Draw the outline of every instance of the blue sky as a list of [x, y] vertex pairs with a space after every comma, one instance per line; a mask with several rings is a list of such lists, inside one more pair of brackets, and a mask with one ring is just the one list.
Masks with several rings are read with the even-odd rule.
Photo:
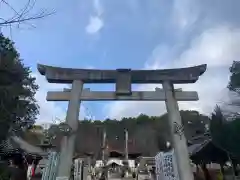
[[[49, 85], [39, 74], [36, 70], [37, 63], [66, 67], [112, 69], [120, 68], [147, 69], [183, 67], [205, 63], [208, 63], [208, 70], [197, 84], [184, 86], [187, 89], [199, 91], [200, 101], [195, 103], [180, 103], [180, 109], [195, 109], [207, 114], [212, 111], [216, 103], [228, 98], [226, 87], [228, 79], [228, 68], [232, 61], [239, 59], [240, 51], [236, 47], [240, 45], [239, 13], [240, 1], [236, 0], [225, 1], [221, 0], [152, 0], [77, 0], [70, 1], [56, 0], [42, 0], [37, 2], [31, 14], [37, 13], [43, 8], [49, 11], [55, 11], [54, 15], [38, 20], [32, 21], [36, 29], [24, 24], [19, 27], [13, 26], [10, 34], [9, 28], [2, 29], [5, 35], [10, 36], [14, 42], [23, 59], [25, 64], [32, 67], [33, 73], [37, 78], [40, 89], [36, 97], [41, 107], [38, 122], [50, 121], [56, 117], [63, 118], [66, 111], [66, 103], [45, 102], [45, 97], [48, 90], [56, 89], [64, 87], [57, 85]], [[123, 116], [135, 116], [142, 112], [151, 115], [159, 115], [165, 112], [164, 103], [134, 102], [84, 102], [81, 111], [80, 120], [85, 116], [94, 116], [96, 120], [109, 117], [118, 119]], [[6, 18], [10, 16], [11, 10], [6, 6], [0, 5], [0, 17]], [[108, 90], [113, 89], [113, 85], [91, 85], [91, 90]], [[153, 89], [155, 85], [141, 85], [134, 88], [136, 89], [146, 90]], [[19, 9], [24, 6], [24, 1], [18, 2], [11, 0], [12, 5]]]

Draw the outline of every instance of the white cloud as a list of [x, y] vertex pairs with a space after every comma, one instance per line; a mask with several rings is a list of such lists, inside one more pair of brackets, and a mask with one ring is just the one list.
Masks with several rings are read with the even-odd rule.
[[104, 26], [104, 22], [102, 16], [103, 12], [103, 8], [100, 2], [100, 0], [93, 0], [93, 4], [94, 14], [96, 15], [91, 15], [89, 19], [89, 21], [85, 29], [88, 34], [95, 34], [100, 31], [103, 27]]
[[98, 16], [91, 16], [89, 20], [89, 23], [86, 27], [86, 32], [89, 34], [94, 34], [98, 32], [100, 30], [101, 30], [104, 24], [103, 25], [103, 20]]
[[[33, 73], [33, 76], [36, 77], [36, 82], [39, 86], [39, 90], [37, 92], [35, 97], [36, 97], [37, 102], [40, 107], [40, 113], [36, 122], [38, 124], [54, 123], [57, 120], [64, 120], [66, 116], [67, 108], [67, 102], [63, 103], [59, 102], [52, 102], [46, 101], [46, 96], [48, 91], [58, 91], [58, 90], [62, 91], [64, 87], [65, 88], [69, 88], [68, 87], [67, 85], [57, 84], [48, 83], [44, 76], [43, 76], [38, 73]], [[85, 115], [85, 108], [82, 106], [81, 105], [80, 112], [80, 119], [84, 119], [83, 118]]]
[[[146, 67], [154, 69], [161, 68], [172, 68], [183, 67], [208, 63], [208, 69], [204, 75], [200, 77], [199, 81], [194, 84], [183, 85], [175, 87], [181, 87], [185, 90], [193, 90], [198, 91], [200, 100], [196, 102], [183, 102], [179, 103], [180, 109], [186, 109], [197, 110], [205, 114], [211, 113], [216, 104], [224, 101], [228, 92], [226, 88], [228, 81], [228, 68], [234, 59], [239, 59], [240, 55], [240, 50], [236, 47], [240, 47], [240, 29], [233, 29], [226, 27], [219, 27], [205, 31], [192, 41], [189, 48], [184, 51], [177, 57], [173, 56], [175, 47], [171, 48], [160, 45], [154, 50], [152, 56], [149, 61], [151, 63], [146, 63]], [[108, 104], [104, 110], [107, 110], [107, 117], [119, 119], [119, 118], [127, 116], [136, 116], [142, 113], [152, 115], [160, 115], [166, 112], [164, 102], [115, 102]], [[153, 90], [157, 85], [140, 85], [137, 90]]]
[[220, 27], [208, 30], [207, 30], [192, 42], [190, 49], [183, 53], [179, 61], [183, 63], [181, 64], [189, 65], [189, 66], [198, 64], [203, 63], [208, 64], [209, 68], [211, 66], [220, 66], [229, 65], [236, 57], [240, 57], [240, 51], [238, 47], [239, 47], [240, 43], [240, 29], [235, 29], [227, 27]]
[[180, 0], [174, 0], [173, 5], [172, 13], [173, 23], [180, 29], [184, 29], [188, 28], [196, 22], [199, 16], [199, 9], [197, 3], [197, 1], [188, 0], [184, 0], [178, 1]]

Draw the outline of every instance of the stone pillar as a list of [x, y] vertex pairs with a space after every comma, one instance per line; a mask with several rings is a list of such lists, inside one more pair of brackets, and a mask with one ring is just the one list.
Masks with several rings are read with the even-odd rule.
[[102, 149], [102, 161], [105, 167], [106, 163], [106, 129], [103, 130], [103, 134]]
[[79, 114], [80, 108], [80, 104], [79, 99], [80, 99], [83, 87], [83, 82], [79, 80], [74, 80], [72, 86], [71, 93], [67, 111], [66, 122], [71, 128], [73, 133], [72, 133], [68, 136], [64, 136], [62, 140], [61, 148], [60, 161], [58, 166], [57, 179], [68, 180], [70, 176], [71, 170], [71, 168], [73, 164], [73, 160], [72, 160], [74, 152], [75, 146], [76, 133], [78, 126]]
[[128, 131], [126, 128], [125, 133], [125, 159], [128, 164]]
[[177, 163], [179, 178], [181, 180], [192, 180], [194, 179], [192, 170], [191, 169], [188, 150], [185, 136], [180, 114], [177, 102], [175, 98], [174, 87], [172, 83], [168, 81], [164, 82], [163, 83], [163, 88], [165, 92], [166, 98], [165, 102], [168, 114], [168, 120], [170, 127], [171, 133], [171, 137]]

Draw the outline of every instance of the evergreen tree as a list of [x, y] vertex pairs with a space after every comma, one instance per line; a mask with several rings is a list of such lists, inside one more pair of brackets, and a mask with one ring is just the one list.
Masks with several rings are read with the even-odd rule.
[[240, 119], [236, 119], [231, 121], [227, 121], [224, 116], [221, 109], [217, 106], [214, 112], [212, 115], [210, 126], [210, 130], [212, 139], [214, 144], [218, 147], [224, 150], [229, 153], [232, 157], [240, 157], [240, 143], [239, 145], [240, 137], [239, 131], [240, 129]]
[[13, 133], [21, 132], [21, 130], [34, 124], [36, 117], [38, 114], [38, 106], [36, 103], [35, 94], [38, 89], [38, 87], [35, 81], [35, 77], [32, 77], [30, 68], [25, 66], [20, 58], [20, 56], [14, 46], [14, 43], [9, 39], [0, 34], [0, 141], [4, 140], [9, 132], [15, 132]]
[[231, 67], [230, 68], [230, 73], [231, 73], [229, 85], [228, 86], [229, 90], [239, 93], [240, 93], [240, 61], [233, 61], [233, 63]]

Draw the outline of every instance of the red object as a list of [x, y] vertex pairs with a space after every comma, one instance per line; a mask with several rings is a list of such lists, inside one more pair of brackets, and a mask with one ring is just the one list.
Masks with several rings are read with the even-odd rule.
[[36, 167], [32, 166], [32, 171], [31, 169], [32, 177], [35, 175], [35, 168]]

